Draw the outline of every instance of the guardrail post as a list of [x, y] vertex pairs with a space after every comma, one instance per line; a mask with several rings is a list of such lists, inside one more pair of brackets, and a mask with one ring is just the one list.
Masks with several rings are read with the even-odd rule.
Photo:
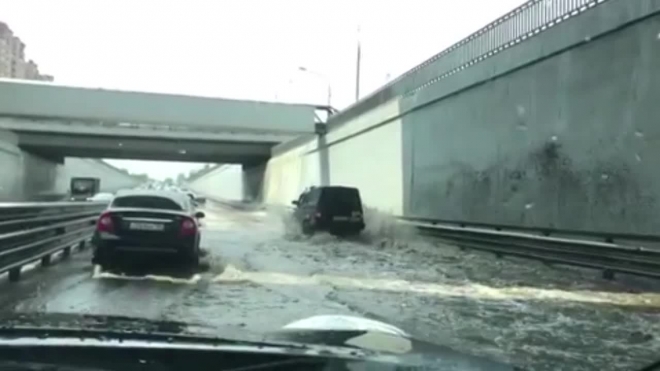
[[[47, 255], [42, 257], [41, 259], [41, 263], [42, 267], [47, 267], [51, 265], [52, 260], [52, 256], [53, 255], [49, 254]], [[66, 233], [66, 228], [62, 227], [61, 228], [57, 228], [55, 231], [56, 235], [62, 235]], [[63, 250], [63, 255], [61, 256], [65, 257], [69, 255], [70, 251], [70, 247], [68, 247]], [[69, 250], [69, 252], [66, 251]]]

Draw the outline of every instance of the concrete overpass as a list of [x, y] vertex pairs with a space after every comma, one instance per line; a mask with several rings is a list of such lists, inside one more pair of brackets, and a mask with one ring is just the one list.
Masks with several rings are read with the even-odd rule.
[[[24, 126], [30, 127], [34, 121], [49, 121], [49, 126], [58, 123], [91, 123], [100, 130], [107, 125], [111, 127], [124, 122], [131, 123], [136, 130], [165, 129], [184, 130], [198, 135], [189, 134], [191, 138], [202, 138], [206, 133], [218, 131], [228, 133], [254, 132], [259, 133], [301, 134], [313, 132], [314, 113], [318, 108], [311, 105], [289, 104], [204, 97], [88, 88], [59, 85], [51, 83], [5, 79], [0, 79], [0, 117], [28, 119]], [[87, 132], [94, 133], [91, 125]]]
[[267, 161], [272, 146], [300, 135], [314, 132], [316, 106], [285, 104], [163, 94], [95, 89], [11, 80], [0, 80], [0, 128], [19, 133], [19, 146], [25, 150], [52, 159], [74, 156], [191, 161], [252, 163]]
[[220, 162], [244, 164], [264, 163], [269, 159], [271, 149], [277, 142], [237, 142], [229, 141], [175, 140], [151, 138], [129, 138], [117, 136], [75, 135], [75, 146], [70, 134], [62, 134], [28, 133], [18, 130], [19, 138], [19, 146], [24, 150], [51, 159], [67, 157], [130, 159], [173, 161], [208, 162]]
[[[37, 158], [52, 169], [69, 157], [135, 159], [203, 162], [237, 163], [245, 165], [246, 169], [265, 164], [273, 146], [301, 135], [314, 132], [319, 108], [314, 106], [175, 95], [85, 88], [57, 85], [49, 83], [0, 79], [0, 129], [17, 135], [9, 145], [15, 145], [30, 158]], [[39, 189], [53, 188], [53, 180], [36, 181]], [[34, 171], [26, 167], [23, 172], [14, 175], [24, 177]], [[40, 166], [35, 172], [44, 173], [44, 167]]]
[[656, 122], [659, 116], [660, 76], [657, 71], [660, 54], [660, 2], [656, 0], [559, 0], [551, 1], [530, 1], [432, 58], [328, 120], [326, 135], [307, 135], [274, 147], [267, 169], [263, 192], [266, 202], [286, 204], [305, 187], [316, 184], [347, 184], [361, 188], [366, 204], [394, 214], [452, 220], [631, 233], [657, 233], [657, 222], [660, 218], [660, 176], [655, 159], [659, 156], [660, 127]]
[[122, 123], [101, 125], [93, 123], [54, 121], [39, 121], [10, 118], [0, 119], [0, 128], [19, 134], [18, 139], [19, 146], [25, 150], [53, 160], [64, 157], [77, 157], [135, 159], [183, 161], [240, 163], [244, 162], [265, 161], [269, 158], [271, 147], [296, 136], [292, 134], [222, 131], [188, 131], [188, 129], [174, 129], [167, 127], [151, 126]]

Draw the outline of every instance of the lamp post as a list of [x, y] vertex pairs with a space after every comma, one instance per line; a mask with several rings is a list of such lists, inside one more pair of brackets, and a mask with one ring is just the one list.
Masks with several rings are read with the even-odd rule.
[[356, 72], [355, 95], [355, 101], [358, 101], [360, 98], [360, 90], [361, 68], [361, 28], [358, 24], [357, 31], [357, 45], [356, 68]]

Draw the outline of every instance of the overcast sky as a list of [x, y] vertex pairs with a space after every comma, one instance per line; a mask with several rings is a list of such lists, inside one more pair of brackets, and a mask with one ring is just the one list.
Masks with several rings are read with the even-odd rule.
[[[518, 0], [175, 0], [0, 0], [0, 21], [6, 22], [27, 45], [26, 54], [38, 63], [42, 72], [54, 75], [57, 83], [108, 88], [310, 103], [324, 103], [330, 84], [335, 107], [342, 108], [354, 101], [356, 53], [359, 25], [362, 44], [362, 91], [364, 95], [480, 28], [525, 1]], [[112, 161], [133, 172], [144, 172], [161, 179], [201, 165], [134, 161]], [[300, 72], [300, 66], [312, 72]]]

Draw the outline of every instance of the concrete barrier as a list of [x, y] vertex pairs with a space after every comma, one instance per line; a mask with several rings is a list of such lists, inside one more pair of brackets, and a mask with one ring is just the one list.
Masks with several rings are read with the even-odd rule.
[[231, 164], [225, 164], [197, 178], [189, 184], [189, 188], [195, 192], [205, 195], [210, 198], [239, 201], [243, 199], [243, 177], [241, 165]]
[[647, 0], [634, 1], [612, 0], [555, 25], [544, 32], [411, 94], [382, 104], [370, 111], [344, 122], [329, 122], [326, 136], [310, 136], [277, 146], [267, 166], [264, 193], [267, 203], [287, 204], [307, 186], [329, 184], [356, 186], [361, 190], [366, 205], [391, 214], [451, 220], [602, 232], [655, 234], [660, 216], [660, 177], [654, 160], [659, 149], [653, 144], [660, 132], [655, 122], [660, 115], [660, 80], [654, 60], [660, 60], [658, 37], [660, 3]]

